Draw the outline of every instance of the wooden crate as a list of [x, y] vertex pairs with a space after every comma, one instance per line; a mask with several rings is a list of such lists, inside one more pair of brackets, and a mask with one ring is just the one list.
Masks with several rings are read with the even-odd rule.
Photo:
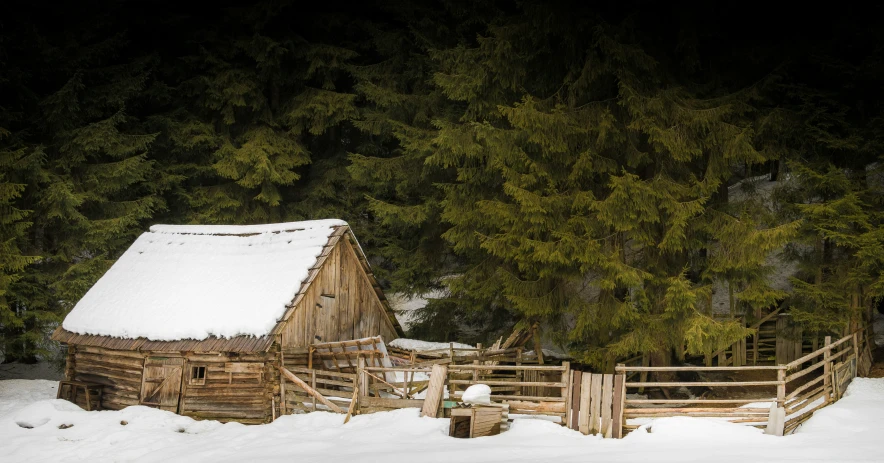
[[449, 433], [450, 437], [469, 438], [497, 435], [501, 430], [501, 422], [503, 409], [498, 407], [487, 407], [474, 405], [469, 407], [451, 409], [451, 415]]

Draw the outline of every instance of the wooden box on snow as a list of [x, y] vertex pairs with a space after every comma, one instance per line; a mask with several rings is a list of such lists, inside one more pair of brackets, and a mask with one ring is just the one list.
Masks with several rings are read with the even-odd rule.
[[490, 406], [480, 406], [474, 405], [463, 408], [455, 408], [451, 409], [451, 415], [449, 433], [449, 437], [468, 438], [497, 435], [501, 430], [502, 408]]

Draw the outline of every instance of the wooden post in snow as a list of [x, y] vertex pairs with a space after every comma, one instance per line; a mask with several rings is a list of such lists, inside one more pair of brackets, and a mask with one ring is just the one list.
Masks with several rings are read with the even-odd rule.
[[860, 353], [858, 340], [858, 336], [857, 332], [853, 332], [852, 339], [854, 354], [854, 361], [857, 366], [854, 370], [854, 378], [857, 376], [859, 368], [858, 368], [860, 361]]
[[[824, 377], [823, 379], [826, 402], [831, 402], [832, 400], [831, 366], [830, 358], [831, 354], [831, 349], [824, 350], [824, 369], [823, 373]], [[831, 336], [826, 336], [824, 340], [824, 347], [828, 346], [832, 343]]]
[[359, 395], [363, 397], [368, 397], [370, 392], [368, 377], [365, 370], [365, 357], [360, 356], [357, 361], [357, 376], [358, 388], [360, 392]]

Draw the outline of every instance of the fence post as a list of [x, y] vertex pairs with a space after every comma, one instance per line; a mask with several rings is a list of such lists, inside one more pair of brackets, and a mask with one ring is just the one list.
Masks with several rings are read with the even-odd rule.
[[752, 334], [753, 350], [753, 366], [757, 365], [758, 355], [759, 355], [758, 350], [758, 330], [760, 330], [760, 327], [755, 330], [756, 331]]
[[857, 366], [854, 369], [854, 379], [858, 374], [859, 365], [860, 359], [860, 353], [858, 339], [858, 333], [854, 332], [852, 336], [852, 340], [855, 359], [854, 357], [854, 364]]
[[[316, 370], [311, 370], [311, 382], [310, 386], [315, 392], [316, 388]], [[316, 410], [316, 400], [317, 402], [315, 395], [311, 394], [312, 400], [312, 408], [315, 413]]]
[[777, 397], [776, 402], [771, 405], [769, 413], [767, 426], [765, 432], [766, 434], [778, 436], [783, 436], [785, 428], [785, 417], [786, 417], [784, 404], [785, 402], [785, 379], [787, 371], [785, 365], [780, 365], [781, 368], [777, 370]]
[[623, 438], [623, 433], [625, 401], [626, 392], [625, 385], [625, 373], [616, 373], [615, 369], [614, 384], [614, 391], [612, 417], [612, 438]]
[[368, 376], [364, 370], [365, 366], [365, 357], [359, 356], [357, 360], [357, 378], [355, 382], [354, 387], [358, 387], [360, 391], [358, 396], [364, 397], [368, 397], [370, 392], [369, 385]]
[[[641, 361], [642, 361], [642, 367], [646, 367], [650, 366], [650, 357], [648, 353], [643, 353]], [[645, 383], [648, 379], [648, 371], [641, 371], [639, 374], [640, 382]], [[638, 394], [644, 393], [644, 386], [638, 388]]]
[[566, 414], [563, 420], [564, 425], [569, 428], [570, 424], [570, 415], [571, 417], [570, 402], [571, 383], [572, 377], [570, 367], [570, 362], [564, 361], [562, 364], [563, 370], [561, 378], [561, 382], [564, 384], [561, 395], [564, 400]]
[[[478, 359], [481, 356], [481, 353], [483, 348], [483, 344], [481, 343], [477, 343], [477, 349], [479, 349], [478, 353], [477, 351], [477, 359], [473, 361], [473, 364], [478, 366], [481, 363]], [[479, 370], [474, 368], [472, 376], [472, 380], [477, 383], [478, 383], [480, 375]]]
[[824, 377], [823, 380], [825, 388], [824, 389], [827, 402], [831, 402], [832, 396], [831, 371], [830, 359], [831, 353], [831, 349], [827, 348], [832, 343], [831, 336], [826, 336], [824, 340], [824, 348], [826, 348], [823, 354], [824, 356], [824, 369], [823, 373]]
[[785, 367], [777, 370], [777, 381], [779, 382], [777, 386], [777, 408], [784, 408], [785, 404], [786, 388], [785, 383], [786, 371]]

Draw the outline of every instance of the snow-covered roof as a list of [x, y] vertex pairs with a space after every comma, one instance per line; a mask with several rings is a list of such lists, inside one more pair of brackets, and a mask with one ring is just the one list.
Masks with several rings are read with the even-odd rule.
[[219, 225], [154, 225], [148, 233], [143, 233], [77, 304], [64, 321], [62, 327], [72, 333], [165, 341], [186, 339], [229, 338], [242, 335], [264, 336], [270, 333], [293, 300], [335, 228], [348, 225], [340, 220], [317, 220], [276, 224], [239, 226]]

